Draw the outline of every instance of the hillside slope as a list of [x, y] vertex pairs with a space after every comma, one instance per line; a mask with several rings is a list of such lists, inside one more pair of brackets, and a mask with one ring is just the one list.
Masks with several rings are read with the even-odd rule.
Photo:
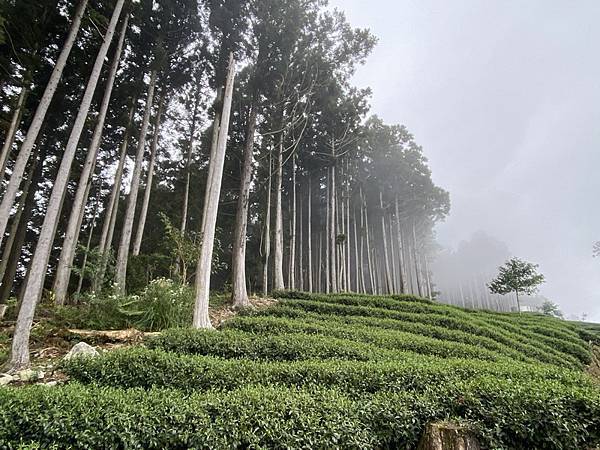
[[58, 388], [35, 387], [0, 390], [0, 441], [14, 445], [18, 442], [89, 448], [414, 448], [427, 423], [445, 418], [467, 423], [487, 448], [588, 448], [600, 444], [600, 389], [583, 371], [592, 356], [576, 325], [542, 316], [468, 311], [409, 296], [380, 297], [343, 294], [326, 296], [284, 292], [277, 304], [266, 309], [250, 311], [225, 322], [219, 331], [169, 330], [148, 341], [145, 346], [111, 352], [99, 358], [72, 360], [62, 366], [73, 382]]

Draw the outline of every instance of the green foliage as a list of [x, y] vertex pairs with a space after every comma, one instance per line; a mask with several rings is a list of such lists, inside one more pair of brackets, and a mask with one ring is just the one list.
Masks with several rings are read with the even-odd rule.
[[539, 285], [544, 282], [544, 276], [537, 272], [538, 265], [526, 262], [518, 258], [512, 258], [500, 267], [498, 276], [489, 283], [489, 288], [492, 293], [501, 294], [506, 294], [514, 292], [518, 295], [519, 293], [528, 294], [532, 294], [536, 292]]
[[[322, 296], [320, 301], [288, 300], [283, 301], [283, 305], [269, 310], [263, 314], [279, 314], [280, 308], [290, 307], [295, 310], [306, 311], [321, 314], [356, 317], [369, 317], [394, 320], [399, 322], [401, 327], [407, 327], [411, 323], [420, 323], [426, 325], [462, 331], [471, 334], [476, 338], [482, 337], [491, 339], [499, 344], [510, 347], [527, 356], [546, 362], [578, 364], [574, 356], [560, 352], [554, 347], [560, 340], [539, 335], [528, 331], [525, 327], [514, 325], [514, 321], [528, 316], [503, 315], [499, 314], [467, 312], [458, 308], [445, 305], [433, 304], [428, 305], [411, 302], [399, 302], [384, 298], [369, 301], [388, 306], [383, 308], [360, 306], [361, 300], [349, 296], [342, 299], [330, 299], [326, 296]], [[583, 352], [583, 362], [588, 362], [591, 354], [583, 345], [575, 333], [568, 341], [580, 347], [577, 353]], [[288, 309], [283, 313], [292, 317], [300, 315]], [[551, 346], [541, 341], [546, 339], [551, 340]], [[508, 321], [502, 320], [504, 316], [515, 318]], [[481, 345], [485, 345], [485, 339], [483, 339]], [[430, 334], [436, 330], [431, 328]], [[342, 302], [350, 304], [338, 304]]]
[[139, 295], [124, 295], [113, 293], [88, 294], [82, 297], [82, 304], [75, 306], [66, 306], [57, 308], [54, 315], [54, 320], [60, 325], [71, 328], [102, 329], [107, 330], [122, 329], [132, 327], [148, 331], [155, 331], [167, 328], [191, 325], [194, 297], [192, 287], [182, 285], [167, 279], [160, 278], [152, 281]]
[[[341, 294], [331, 296], [283, 292], [276, 306], [247, 312], [225, 323], [221, 330], [170, 329], [148, 339], [145, 346], [104, 353], [99, 357], [63, 361], [60, 368], [74, 381], [68, 386], [50, 389], [42, 387], [0, 390], [0, 441], [16, 446], [18, 442], [90, 448], [414, 448], [428, 421], [457, 420], [473, 429], [485, 448], [556, 449], [585, 448], [600, 444], [600, 388], [581, 368], [589, 353], [579, 335], [581, 326], [538, 314], [520, 315], [470, 311], [409, 297], [376, 297]], [[161, 279], [139, 297], [154, 298], [159, 312], [165, 304], [161, 296], [188, 298], [185, 289]]]
[[436, 385], [448, 385], [489, 375], [517, 382], [553, 380], [569, 386], [583, 386], [591, 384], [591, 380], [581, 372], [562, 369], [551, 365], [531, 364], [515, 364], [511, 361], [491, 362], [452, 358], [442, 359], [435, 357], [404, 353], [401, 359], [375, 361], [331, 360], [281, 361], [265, 361], [245, 359], [227, 359], [211, 356], [184, 355], [157, 349], [133, 348], [107, 353], [97, 358], [77, 358], [61, 362], [61, 367], [70, 377], [80, 382], [127, 388], [140, 387], [147, 389], [154, 387], [167, 387], [187, 391], [230, 390], [251, 384], [280, 385], [291, 387], [326, 386], [340, 390], [348, 395], [355, 396], [383, 391], [401, 392], [406, 390], [424, 392]]
[[32, 441], [47, 445], [59, 443], [61, 448], [246, 448], [413, 448], [426, 423], [451, 417], [461, 417], [471, 422], [487, 448], [533, 449], [538, 448], [570, 449], [596, 445], [600, 439], [600, 392], [592, 386], [566, 386], [555, 381], [514, 382], [485, 376], [452, 385], [432, 386], [424, 392], [381, 392], [352, 399], [336, 389], [248, 386], [226, 392], [183, 393], [172, 389], [127, 390], [104, 387], [83, 387], [77, 384], [50, 389], [40, 386], [23, 389], [0, 389], [0, 441], [10, 445], [25, 441]]
[[134, 256], [130, 256], [128, 264], [127, 275], [127, 290], [131, 293], [137, 293], [143, 291], [153, 279], [164, 277], [168, 277], [170, 272], [170, 258], [160, 253], [154, 253], [146, 255], [145, 254]]
[[188, 232], [184, 233], [173, 225], [167, 215], [161, 212], [159, 215], [165, 230], [166, 243], [170, 251], [173, 265], [179, 268], [178, 276], [182, 283], [188, 283], [189, 268], [194, 268], [199, 257], [201, 238], [198, 233], [192, 233]]
[[543, 314], [549, 316], [562, 318], [564, 314], [560, 311], [559, 306], [555, 303], [554, 303], [549, 300], [545, 300], [542, 304], [539, 310]]

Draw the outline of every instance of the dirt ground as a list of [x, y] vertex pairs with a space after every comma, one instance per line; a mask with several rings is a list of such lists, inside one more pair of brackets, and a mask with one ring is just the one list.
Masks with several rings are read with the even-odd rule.
[[[85, 330], [57, 328], [46, 321], [36, 321], [32, 327], [31, 340], [31, 369], [39, 374], [43, 373], [43, 377], [32, 381], [24, 382], [17, 380], [11, 382], [10, 386], [16, 386], [34, 383], [45, 384], [53, 384], [66, 382], [67, 377], [56, 369], [57, 362], [64, 357], [74, 345], [80, 342], [85, 342], [93, 346], [100, 352], [104, 352], [140, 344], [145, 337], [158, 334], [160, 332], [144, 332], [136, 329], [118, 330]], [[225, 303], [217, 307], [209, 307], [209, 315], [213, 325], [217, 328], [225, 321], [237, 315], [238, 311], [232, 308], [230, 304]], [[5, 321], [0, 324], [0, 355], [7, 355], [10, 347], [10, 341], [14, 328], [14, 321]], [[278, 300], [267, 298], [251, 297], [250, 301], [253, 308], [263, 308], [273, 305]]]

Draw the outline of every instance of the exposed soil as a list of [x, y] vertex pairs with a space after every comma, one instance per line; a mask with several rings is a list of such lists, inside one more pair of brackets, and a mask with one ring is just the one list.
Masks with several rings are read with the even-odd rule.
[[592, 360], [590, 364], [587, 369], [588, 373], [596, 380], [600, 383], [600, 346], [592, 344], [591, 351], [592, 349]]
[[[94, 346], [100, 353], [140, 344], [145, 337], [158, 334], [160, 332], [144, 332], [136, 329], [118, 330], [86, 330], [57, 328], [44, 320], [34, 322], [31, 335], [31, 369], [38, 372], [44, 372], [44, 377], [34, 381], [22, 382], [18, 380], [12, 381], [9, 385], [16, 386], [30, 384], [64, 383], [68, 378], [55, 368], [58, 361], [64, 357], [75, 344], [82, 341]], [[217, 306], [209, 308], [209, 316], [216, 329], [226, 320], [236, 316], [239, 311], [233, 308], [228, 301]], [[0, 322], [0, 355], [8, 353], [10, 341], [14, 328], [14, 321]], [[252, 308], [266, 308], [276, 303], [277, 299], [250, 297]]]

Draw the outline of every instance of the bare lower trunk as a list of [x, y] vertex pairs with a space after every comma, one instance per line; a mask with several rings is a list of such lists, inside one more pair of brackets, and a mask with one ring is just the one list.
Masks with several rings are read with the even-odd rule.
[[44, 279], [61, 208], [69, 177], [69, 173], [82, 130], [90, 107], [93, 95], [120, 13], [124, 0], [118, 0], [102, 44], [100, 48], [91, 74], [60, 165], [52, 191], [34, 255], [30, 264], [27, 281], [14, 333], [10, 359], [7, 365], [12, 369], [29, 365], [29, 341], [30, 331], [36, 307], [41, 296], [44, 283]]
[[195, 99], [191, 129], [190, 130], [190, 136], [185, 168], [186, 174], [186, 179], [182, 209], [182, 215], [180, 229], [181, 235], [184, 237], [187, 226], [187, 222], [189, 203], [189, 194], [191, 178], [191, 170], [192, 166], [194, 145], [193, 145], [196, 129], [197, 122], [196, 118], [200, 100], [200, 91], [198, 91]]
[[406, 291], [404, 272], [405, 263], [404, 261], [403, 252], [402, 237], [400, 217], [399, 208], [398, 198], [396, 196], [395, 203], [395, 209], [397, 232], [397, 242], [399, 259], [398, 263], [399, 287], [400, 293], [405, 293]]
[[369, 228], [368, 213], [368, 209], [366, 204], [363, 204], [364, 211], [365, 225], [365, 233], [366, 245], [367, 261], [371, 290], [371, 294], [378, 294], [375, 282], [375, 277], [372, 256], [371, 249]]
[[413, 254], [413, 261], [415, 270], [416, 282], [419, 297], [423, 295], [422, 290], [421, 280], [419, 267], [418, 260], [417, 245], [415, 225], [413, 220], [412, 229], [412, 234], [413, 240], [412, 244]]
[[[77, 296], [80, 294], [85, 276], [85, 272], [87, 267], [87, 262], [91, 246], [91, 243], [96, 222], [96, 220], [100, 204], [100, 197], [98, 197], [91, 222], [89, 235], [87, 241], [83, 260], [75, 295]], [[98, 196], [100, 193], [100, 189], [98, 189]]]
[[312, 184], [312, 178], [309, 174], [308, 183], [307, 210], [307, 259], [308, 291], [312, 293], [313, 289], [312, 259], [312, 204], [311, 190], [312, 190], [311, 182]]
[[272, 160], [271, 153], [269, 153], [269, 167], [268, 176], [267, 197], [266, 201], [267, 201], [264, 225], [263, 252], [263, 278], [262, 282], [263, 296], [266, 297], [268, 292], [268, 279], [269, 259], [271, 246], [270, 237], [271, 207], [272, 174]]
[[20, 124], [23, 112], [23, 106], [28, 93], [28, 88], [23, 87], [17, 100], [17, 103], [14, 109], [10, 125], [6, 135], [2, 149], [0, 151], [0, 181], [4, 180], [5, 171], [7, 163], [8, 162], [10, 153], [15, 141], [16, 134]]
[[279, 137], [278, 154], [276, 170], [276, 181], [275, 190], [276, 194], [275, 201], [275, 226], [274, 259], [274, 290], [281, 290], [285, 289], [283, 274], [283, 232], [282, 197], [283, 147], [283, 136]]
[[290, 263], [289, 284], [289, 288], [293, 290], [295, 289], [295, 276], [296, 270], [295, 266], [296, 248], [296, 231], [297, 227], [296, 220], [296, 155], [294, 154], [292, 161], [292, 193], [290, 217], [291, 228], [290, 239]]
[[335, 293], [338, 292], [337, 273], [337, 258], [336, 239], [337, 235], [336, 222], [336, 200], [335, 191], [336, 187], [335, 172], [335, 166], [330, 167], [329, 184], [330, 184], [329, 191], [329, 208], [330, 212], [329, 219], [330, 220], [329, 227], [329, 233], [328, 240], [330, 256], [330, 268], [331, 292]]
[[221, 186], [228, 132], [232, 98], [233, 94], [235, 63], [231, 53], [229, 64], [219, 130], [218, 141], [215, 153], [215, 159], [211, 158], [206, 190], [203, 214], [203, 224], [201, 232], [202, 240], [195, 281], [196, 295], [193, 319], [193, 328], [213, 328], [208, 313], [210, 286], [210, 279], [214, 245], [214, 241]]
[[125, 293], [126, 278], [130, 244], [133, 228], [133, 224], [139, 188], [142, 166], [144, 157], [146, 137], [149, 123], [153, 100], [156, 78], [156, 71], [152, 71], [151, 74], [143, 120], [138, 141], [137, 149], [130, 190], [127, 203], [120, 242], [117, 255], [116, 268], [116, 276], [115, 280], [117, 289], [120, 293]]
[[106, 210], [102, 228], [99, 246], [100, 258], [100, 265], [93, 284], [93, 291], [99, 290], [102, 286], [112, 246], [112, 239], [114, 232], [116, 222], [123, 171], [126, 158], [129, 138], [132, 125], [133, 117], [136, 106], [136, 99], [134, 99], [130, 109], [127, 127], [124, 134], [123, 141], [121, 146], [119, 159], [114, 178], [114, 183], [112, 187], [111, 194]]
[[298, 215], [299, 213], [298, 222], [299, 231], [298, 254], [298, 270], [299, 274], [298, 283], [298, 289], [303, 292], [304, 288], [304, 277], [303, 254], [303, 197], [304, 196], [300, 195], [299, 200], [299, 204]]
[[113, 87], [121, 56], [122, 49], [128, 22], [128, 17], [124, 17], [119, 38], [108, 77], [96, 125], [86, 159], [83, 166], [73, 204], [58, 263], [54, 284], [55, 305], [63, 305], [66, 299], [71, 272], [83, 216], [101, 142], [105, 120], [109, 105]]
[[[328, 293], [330, 292], [330, 286], [331, 262], [329, 241], [330, 233], [330, 226], [331, 222], [330, 217], [332, 213], [330, 209], [329, 193], [330, 189], [329, 176], [329, 168], [327, 168], [326, 181], [326, 192], [325, 207], [326, 211], [325, 234], [325, 292]], [[319, 258], [322, 257], [320, 248]]]
[[385, 272], [386, 287], [386, 291], [388, 294], [393, 292], [393, 285], [391, 275], [390, 267], [388, 246], [386, 229], [385, 222], [385, 212], [383, 202], [383, 195], [381, 190], [379, 194], [380, 199], [381, 217], [382, 236], [383, 244], [383, 253]]
[[155, 122], [154, 127], [154, 133], [151, 148], [151, 152], [146, 184], [142, 206], [139, 219], [138, 220], [138, 226], [134, 243], [133, 254], [135, 256], [139, 255], [149, 206], [150, 197], [152, 190], [152, 185], [156, 155], [160, 133], [161, 118], [162, 114], [164, 97], [161, 95]]
[[389, 232], [386, 239], [389, 239], [390, 252], [391, 268], [391, 277], [393, 289], [392, 290], [395, 295], [398, 291], [397, 290], [398, 283], [397, 276], [396, 260], [397, 262], [396, 253], [396, 246], [394, 242], [393, 233], [393, 225], [391, 215], [389, 213], [387, 223], [387, 229]]
[[[17, 210], [12, 220], [10, 231], [2, 252], [2, 256], [0, 262], [0, 281], [4, 286], [5, 275], [12, 255], [16, 253], [20, 254], [20, 248], [16, 249], [14, 248], [17, 240], [17, 234], [22, 225], [27, 229], [27, 221], [23, 224], [21, 223], [26, 204], [28, 204], [30, 210], [32, 207], [29, 193], [35, 172], [36, 176], [36, 181], [40, 179], [41, 172], [37, 167], [39, 163], [35, 156], [28, 174], [28, 176], [24, 184], [22, 193], [18, 203]], [[31, 215], [26, 213], [26, 218]], [[12, 250], [18, 250], [18, 253]]]
[[232, 296], [233, 306], [237, 308], [247, 307], [250, 303], [248, 298], [246, 282], [245, 263], [249, 199], [252, 176], [252, 166], [254, 146], [254, 140], [257, 112], [257, 107], [256, 102], [254, 99], [250, 106], [244, 151], [244, 157], [241, 176], [240, 189], [238, 200], [233, 242], [232, 275]]
[[[75, 12], [68, 36], [62, 48], [54, 68], [32, 120], [15, 162], [9, 183], [0, 204], [0, 243], [5, 233], [11, 211], [23, 177], [32, 150], [59, 82], [70, 52], [75, 41], [88, 0], [81, 0]], [[29, 345], [22, 345], [19, 354], [23, 354]], [[15, 360], [15, 364], [19, 364], [28, 365], [28, 359], [21, 362]]]

